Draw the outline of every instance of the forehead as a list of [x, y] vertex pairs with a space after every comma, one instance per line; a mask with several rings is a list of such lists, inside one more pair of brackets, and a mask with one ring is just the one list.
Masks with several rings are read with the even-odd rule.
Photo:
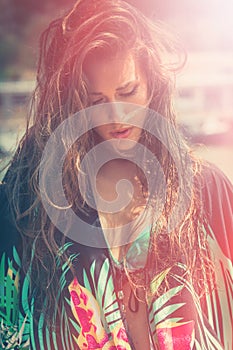
[[84, 72], [88, 87], [92, 91], [101, 91], [108, 87], [116, 88], [120, 87], [126, 83], [137, 79], [139, 72], [137, 63], [132, 53], [130, 52], [121, 52], [115, 55], [91, 55], [85, 60], [84, 67]]

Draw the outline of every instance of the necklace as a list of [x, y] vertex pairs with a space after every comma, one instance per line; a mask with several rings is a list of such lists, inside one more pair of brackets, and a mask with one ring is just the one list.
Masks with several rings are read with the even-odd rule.
[[[124, 321], [126, 317], [126, 313], [127, 309], [132, 313], [137, 313], [139, 309], [139, 303], [141, 302], [146, 303], [146, 289], [145, 276], [147, 275], [145, 272], [146, 269], [142, 269], [131, 273], [127, 272], [122, 263], [120, 266], [114, 266], [114, 277], [116, 290], [116, 294], [121, 313]], [[131, 279], [134, 274], [133, 279], [138, 280], [140, 283], [135, 282]], [[141, 280], [143, 275], [143, 281]]]
[[121, 265], [120, 267], [116, 267], [116, 274], [115, 278], [116, 284], [116, 291], [118, 302], [122, 316], [125, 321], [126, 316], [126, 312], [125, 297], [125, 292], [123, 288], [123, 284], [127, 282], [126, 279], [127, 278], [124, 269], [125, 268]]
[[[128, 271], [125, 271], [125, 267], [123, 265], [115, 267], [115, 287], [118, 304], [120, 310], [122, 321], [124, 325], [131, 348], [135, 350], [136, 349], [141, 348], [142, 344], [138, 337], [138, 332], [140, 320], [145, 324], [143, 338], [145, 338], [146, 349], [150, 349], [149, 348], [147, 343], [151, 341], [148, 320], [146, 297], [146, 284], [142, 283], [145, 279], [146, 274], [145, 271], [146, 269], [131, 273], [129, 274], [135, 276], [129, 276]], [[138, 330], [134, 331], [135, 327]], [[132, 282], [131, 277], [133, 280]]]
[[126, 309], [133, 313], [137, 313], [139, 309], [139, 302], [146, 302], [146, 286], [148, 286], [149, 277], [148, 274], [148, 253], [150, 245], [150, 229], [145, 229], [141, 234], [137, 240], [132, 243], [132, 244], [127, 251], [126, 246], [122, 246], [122, 255], [123, 257], [121, 261], [115, 259], [109, 250], [109, 255], [113, 271], [114, 281], [117, 299], [123, 319], [126, 317]]

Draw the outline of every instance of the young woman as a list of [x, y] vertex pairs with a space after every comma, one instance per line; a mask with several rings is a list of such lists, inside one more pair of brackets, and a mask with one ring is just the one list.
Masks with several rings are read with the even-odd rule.
[[231, 350], [233, 343], [232, 321], [233, 307], [233, 271], [232, 266], [233, 244], [233, 189], [227, 178], [217, 169], [196, 159], [192, 154], [177, 130], [172, 104], [172, 79], [175, 69], [171, 62], [176, 46], [158, 23], [153, 23], [132, 6], [121, 0], [79, 0], [70, 12], [53, 22], [42, 35], [40, 43], [40, 56], [32, 116], [28, 128], [1, 186], [1, 223], [2, 235], [0, 273], [1, 349], [162, 349]]

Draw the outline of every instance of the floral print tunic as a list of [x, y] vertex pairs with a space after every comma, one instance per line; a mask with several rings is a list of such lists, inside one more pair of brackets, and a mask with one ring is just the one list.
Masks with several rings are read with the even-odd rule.
[[[36, 294], [34, 298], [28, 299], [30, 288], [29, 272], [25, 276], [22, 272], [21, 259], [18, 247], [20, 240], [17, 232], [8, 219], [7, 208], [3, 191], [1, 197], [1, 226], [3, 241], [1, 245], [0, 274], [0, 349], [23, 349], [68, 350], [85, 349], [128, 350], [134, 349], [127, 327], [122, 315], [114, 282], [114, 274], [112, 260], [107, 249], [95, 248], [80, 245], [69, 240], [61, 248], [70, 257], [67, 263], [59, 267], [60, 275], [60, 285], [58, 289], [58, 296], [61, 306], [61, 311], [59, 315], [54, 311], [55, 318], [57, 318], [56, 329], [47, 328], [43, 313], [34, 318]], [[219, 170], [210, 168], [206, 174], [203, 190], [203, 200], [209, 223], [203, 228], [208, 235], [208, 240], [215, 268], [217, 286], [211, 293], [200, 299], [196, 294], [192, 286], [185, 277], [186, 267], [183, 262], [178, 263], [170, 269], [155, 275], [151, 280], [150, 288], [152, 296], [147, 298], [148, 331], [150, 336], [151, 349], [170, 350], [233, 350], [233, 269], [232, 265], [233, 247], [233, 189], [230, 183]], [[163, 281], [168, 272], [172, 278], [169, 288], [162, 295], [153, 298], [153, 293]], [[75, 277], [70, 278], [70, 262], [75, 270]]]

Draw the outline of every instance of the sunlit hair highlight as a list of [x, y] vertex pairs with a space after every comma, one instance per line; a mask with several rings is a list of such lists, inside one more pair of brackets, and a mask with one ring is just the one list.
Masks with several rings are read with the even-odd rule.
[[[33, 97], [33, 106], [26, 134], [21, 143], [19, 151], [15, 156], [14, 165], [7, 176], [17, 224], [24, 237], [25, 269], [29, 266], [32, 246], [34, 247], [33, 268], [36, 272], [32, 277], [41, 300], [46, 292], [48, 303], [46, 307], [48, 314], [53, 310], [56, 302], [56, 291], [60, 281], [56, 274], [58, 259], [61, 265], [68, 260], [67, 255], [59, 250], [62, 243], [65, 239], [55, 235], [55, 227], [50, 221], [41, 203], [41, 196], [38, 182], [40, 161], [43, 150], [50, 136], [59, 125], [75, 113], [88, 107], [90, 103], [83, 69], [85, 60], [88, 55], [95, 55], [96, 50], [103, 55], [115, 54], [118, 52], [131, 51], [147, 77], [150, 103], [149, 107], [167, 119], [172, 127], [176, 127], [175, 115], [172, 104], [173, 84], [174, 73], [183, 65], [181, 52], [175, 39], [170, 36], [160, 23], [151, 21], [126, 2], [118, 0], [79, 0], [66, 15], [52, 22], [42, 35], [40, 42], [40, 54], [37, 75], [37, 85]], [[181, 225], [169, 236], [169, 246], [163, 251], [157, 238], [161, 240], [171, 208], [175, 201], [178, 182], [174, 161], [166, 148], [147, 133], [144, 135], [149, 145], [154, 144], [154, 151], [163, 169], [168, 186], [167, 201], [163, 215], [163, 224], [155, 233], [152, 244], [153, 258], [151, 263], [155, 263], [158, 271], [174, 264], [182, 257], [187, 263], [193, 283], [199, 292], [206, 286], [204, 274], [211, 274], [211, 265], [208, 259], [206, 238], [201, 226], [204, 220], [199, 197], [198, 188], [192, 189], [191, 204]], [[68, 152], [63, 170], [65, 191], [71, 207], [81, 210], [88, 217], [91, 211], [85, 205], [85, 198], [80, 197], [77, 175], [75, 171], [83, 157], [94, 145], [93, 131], [90, 131], [82, 136]], [[168, 127], [167, 136], [172, 148], [182, 157], [183, 152], [190, 152], [184, 141], [176, 138], [171, 128]], [[193, 158], [193, 176], [195, 177], [200, 173], [201, 165]]]

